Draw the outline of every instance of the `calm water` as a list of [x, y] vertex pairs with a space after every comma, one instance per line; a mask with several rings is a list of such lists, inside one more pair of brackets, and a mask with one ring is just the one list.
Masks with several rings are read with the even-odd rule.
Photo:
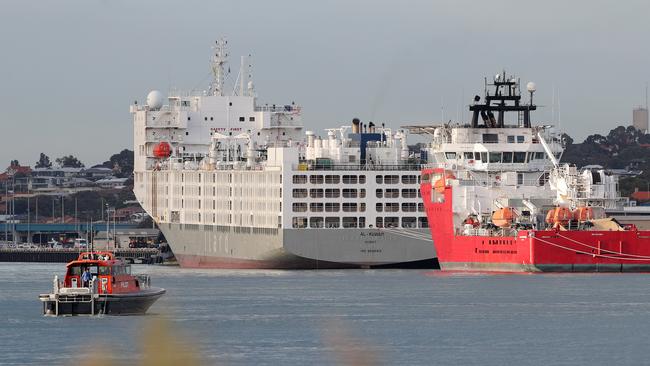
[[61, 264], [0, 264], [0, 364], [77, 364], [75, 357], [89, 353], [94, 345], [101, 344], [114, 348], [121, 362], [137, 361], [143, 329], [154, 319], [161, 317], [168, 320], [176, 338], [191, 343], [206, 364], [245, 365], [306, 365], [334, 364], [341, 344], [363, 352], [370, 352], [384, 364], [420, 365], [582, 365], [634, 365], [650, 363], [650, 276], [629, 274], [571, 275], [514, 275], [444, 274], [413, 270], [292, 271], [237, 271], [195, 270], [137, 265], [133, 271], [153, 274], [154, 285], [166, 288], [168, 293], [151, 308], [151, 315], [135, 317], [73, 318], [43, 318], [37, 295], [50, 289], [52, 274], [62, 272]]

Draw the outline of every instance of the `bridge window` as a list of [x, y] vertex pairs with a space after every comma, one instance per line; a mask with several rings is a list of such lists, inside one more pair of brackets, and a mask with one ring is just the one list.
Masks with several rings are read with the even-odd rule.
[[455, 160], [456, 158], [456, 153], [454, 152], [445, 152], [445, 155], [448, 160]]
[[513, 162], [516, 163], [525, 163], [526, 161], [526, 152], [514, 152], [514, 157]]
[[473, 158], [473, 154], [474, 156], [473, 152], [464, 152], [463, 155], [466, 160], [472, 160]]
[[512, 163], [513, 155], [513, 153], [511, 152], [503, 152], [502, 162], [505, 163]]
[[490, 152], [489, 155], [489, 163], [500, 163], [501, 161], [501, 152]]

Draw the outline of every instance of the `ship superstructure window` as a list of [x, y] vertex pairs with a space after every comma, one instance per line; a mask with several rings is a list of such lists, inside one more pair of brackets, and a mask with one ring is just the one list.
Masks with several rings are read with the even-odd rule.
[[311, 217], [310, 220], [310, 228], [323, 228], [324, 226], [324, 221], [323, 217]]
[[328, 228], [339, 228], [340, 226], [340, 218], [338, 217], [326, 217], [325, 220], [325, 227]]
[[418, 226], [421, 228], [428, 228], [428, 221], [427, 217], [418, 217]]
[[399, 198], [399, 189], [386, 189], [385, 192], [385, 197], [388, 198]]
[[344, 184], [357, 184], [357, 182], [358, 180], [356, 175], [343, 175], [342, 179]]
[[514, 143], [515, 141], [515, 136], [513, 135], [508, 135], [507, 138], [507, 143]]
[[365, 202], [361, 202], [359, 207], [359, 211], [361, 212], [365, 212], [366, 210], [366, 204]]
[[384, 183], [387, 184], [398, 184], [399, 182], [399, 176], [397, 175], [388, 175], [384, 176]]
[[376, 183], [379, 184], [383, 184], [383, 176], [381, 175], [377, 175], [376, 178]]
[[376, 212], [383, 212], [383, 204], [381, 203], [376, 203]]
[[346, 198], [357, 198], [357, 189], [343, 189], [343, 197]]
[[483, 143], [498, 143], [498, 134], [484, 134], [482, 135], [483, 141]]
[[343, 228], [357, 228], [358, 224], [357, 223], [357, 217], [343, 217], [342, 220], [342, 224]]
[[512, 163], [513, 155], [513, 153], [511, 152], [503, 152], [502, 158], [502, 162], [505, 163]]
[[376, 197], [379, 198], [383, 198], [383, 190], [381, 189], [376, 189]]
[[409, 202], [405, 203], [402, 203], [402, 211], [405, 212], [416, 212], [417, 206], [418, 205], [414, 202]]
[[339, 184], [340, 182], [340, 176], [336, 175], [326, 175], [325, 178], [325, 183], [328, 184]]
[[416, 184], [417, 182], [417, 176], [415, 175], [403, 175], [401, 179], [403, 184]]
[[376, 219], [375, 226], [378, 228], [383, 228], [383, 218], [381, 217], [377, 217]]
[[342, 206], [343, 208], [343, 212], [356, 212], [357, 210], [357, 203], [344, 202]]
[[294, 203], [292, 204], [293, 212], [306, 212], [307, 210], [307, 203]]
[[474, 152], [474, 160], [476, 160], [480, 161], [481, 159], [480, 152]]
[[308, 194], [307, 189], [293, 189], [293, 198], [306, 198]]
[[424, 206], [422, 202], [418, 203], [418, 212], [424, 212]]
[[359, 190], [359, 198], [365, 198], [366, 196], [366, 189], [363, 188]]
[[324, 190], [322, 189], [310, 189], [310, 197], [313, 198], [323, 198], [324, 196]]
[[525, 141], [525, 137], [520, 135], [518, 136], [517, 137], [517, 143], [524, 143]]
[[524, 183], [524, 177], [523, 173], [517, 173], [517, 184], [519, 185], [523, 185]]
[[445, 152], [445, 157], [449, 160], [455, 160], [456, 158], [456, 153], [454, 152]]
[[409, 188], [411, 189], [402, 189], [402, 197], [405, 198], [416, 198], [417, 196], [417, 190], [413, 188]]
[[307, 226], [307, 218], [305, 217], [294, 217], [292, 220], [292, 227], [295, 228], [306, 228]]
[[366, 176], [364, 175], [359, 175], [358, 180], [360, 185], [361, 184], [365, 184], [366, 182]]
[[387, 212], [399, 212], [399, 203], [395, 202], [390, 202], [392, 203], [385, 203], [384, 208], [386, 213]]
[[361, 228], [365, 228], [366, 225], [365, 221], [365, 217], [359, 217], [358, 223], [358, 227]]
[[296, 184], [303, 184], [307, 183], [307, 176], [305, 175], [293, 175], [293, 183]]
[[255, 120], [255, 117], [249, 117], [249, 121], [252, 122], [256, 121]]
[[488, 159], [487, 161], [487, 152], [481, 152], [480, 155], [481, 158], [480, 159], [483, 163], [487, 163]]
[[489, 155], [489, 163], [500, 163], [501, 161], [502, 156], [501, 152], [490, 152]]
[[340, 197], [340, 189], [336, 189], [329, 188], [325, 189], [325, 197], [328, 198], [336, 198]]
[[387, 228], [395, 228], [399, 227], [399, 218], [397, 217], [385, 217], [384, 220], [384, 226]]
[[464, 151], [463, 156], [466, 160], [472, 160], [473, 158], [473, 154], [474, 156], [473, 152], [465, 152]]
[[513, 161], [515, 163], [525, 163], [526, 161], [526, 152], [514, 152]]
[[325, 203], [325, 211], [328, 212], [339, 212], [340, 210], [340, 203], [334, 202], [329, 202]]
[[245, 117], [241, 116], [239, 118], [240, 123], [241, 122], [245, 122]]
[[403, 217], [402, 220], [402, 227], [405, 228], [417, 228], [417, 218], [415, 217]]
[[313, 212], [323, 212], [324, 208], [324, 204], [320, 202], [314, 202], [310, 203], [310, 211]]
[[546, 156], [544, 152], [535, 152], [534, 159], [539, 160], [544, 160]]
[[323, 176], [321, 175], [314, 175], [310, 176], [310, 183], [313, 184], [323, 184], [324, 180]]

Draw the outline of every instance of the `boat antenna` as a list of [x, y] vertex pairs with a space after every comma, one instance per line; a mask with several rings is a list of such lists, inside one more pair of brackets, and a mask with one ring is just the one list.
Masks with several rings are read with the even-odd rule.
[[226, 47], [227, 41], [223, 38], [221, 38], [215, 42], [215, 46], [213, 46], [213, 54], [211, 62], [211, 69], [213, 76], [213, 80], [210, 86], [210, 95], [223, 96], [224, 90], [224, 82], [225, 76], [224, 67], [227, 62], [228, 54]]

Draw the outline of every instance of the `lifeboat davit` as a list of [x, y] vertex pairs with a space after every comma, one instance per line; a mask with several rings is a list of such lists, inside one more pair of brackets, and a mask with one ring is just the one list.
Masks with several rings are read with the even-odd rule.
[[565, 225], [569, 223], [573, 218], [573, 213], [569, 208], [565, 207], [557, 207], [552, 209], [548, 212], [545, 220], [547, 224], [555, 225], [556, 224]]
[[513, 209], [509, 207], [505, 207], [495, 211], [492, 215], [492, 223], [499, 227], [507, 227], [511, 225], [517, 216]]
[[169, 143], [163, 141], [155, 145], [153, 151], [153, 155], [157, 158], [167, 158], [172, 155], [171, 154], [171, 147]]

